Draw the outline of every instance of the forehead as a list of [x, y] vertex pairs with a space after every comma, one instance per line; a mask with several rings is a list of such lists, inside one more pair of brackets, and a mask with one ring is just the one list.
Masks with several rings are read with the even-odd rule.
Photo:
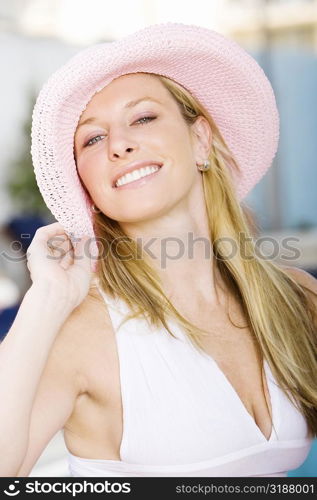
[[107, 91], [111, 92], [112, 90], [121, 88], [139, 86], [143, 85], [147, 87], [147, 88], [160, 89], [164, 90], [164, 86], [159, 79], [158, 75], [151, 74], [145, 73], [139, 72], [141, 73], [136, 73], [126, 74], [118, 77], [113, 80], [101, 91]]
[[103, 103], [109, 105], [117, 105], [121, 107], [129, 101], [144, 97], [153, 97], [163, 102], [167, 101], [170, 97], [169, 93], [157, 76], [143, 73], [134, 73], [121, 76], [115, 79], [105, 87], [95, 94], [89, 102], [84, 113], [86, 115], [98, 107]]

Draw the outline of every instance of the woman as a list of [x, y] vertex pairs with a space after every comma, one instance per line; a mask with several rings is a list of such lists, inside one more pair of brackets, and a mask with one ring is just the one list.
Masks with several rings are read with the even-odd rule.
[[258, 256], [242, 199], [268, 170], [278, 146], [278, 117], [271, 86], [257, 63], [232, 41], [201, 27], [169, 23], [151, 26], [116, 43], [96, 45], [80, 53], [52, 76], [41, 92], [33, 114], [32, 151], [37, 181], [45, 200], [58, 222], [39, 229], [28, 251], [28, 264], [33, 284], [24, 299], [16, 319], [0, 350], [3, 384], [1, 394], [2, 449], [7, 450], [0, 469], [3, 475], [26, 476], [52, 436], [63, 428], [72, 476], [283, 476], [305, 460], [317, 431], [316, 348], [316, 280], [299, 269], [285, 269]]

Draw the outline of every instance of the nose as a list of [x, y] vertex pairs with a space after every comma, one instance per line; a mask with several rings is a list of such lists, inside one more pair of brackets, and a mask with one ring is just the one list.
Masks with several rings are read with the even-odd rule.
[[137, 150], [138, 146], [135, 141], [131, 138], [125, 137], [121, 134], [117, 134], [116, 136], [112, 135], [108, 140], [108, 150], [109, 160], [113, 161], [119, 158], [124, 158], [127, 154], [131, 154], [133, 152]]

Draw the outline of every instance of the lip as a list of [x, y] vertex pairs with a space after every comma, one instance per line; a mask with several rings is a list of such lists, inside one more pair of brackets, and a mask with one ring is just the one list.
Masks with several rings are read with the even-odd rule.
[[125, 167], [122, 168], [115, 176], [112, 180], [112, 186], [113, 188], [117, 188], [115, 185], [116, 181], [121, 177], [126, 174], [131, 172], [134, 170], [144, 167], [154, 165], [154, 166], [158, 166], [161, 168], [164, 164], [161, 162], [150, 160], [145, 160], [143, 161], [136, 161], [129, 164]]

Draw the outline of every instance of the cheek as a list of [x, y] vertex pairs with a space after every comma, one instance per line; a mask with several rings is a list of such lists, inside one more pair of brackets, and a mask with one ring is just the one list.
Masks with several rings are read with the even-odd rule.
[[191, 146], [190, 139], [187, 128], [184, 126], [175, 126], [168, 129], [167, 134], [164, 134], [167, 147], [167, 152], [170, 151], [178, 157], [183, 159], [185, 157], [192, 156], [192, 150]]
[[84, 170], [83, 169], [80, 173], [77, 168], [77, 170], [79, 179], [83, 188], [86, 192], [87, 194], [90, 198], [95, 199], [96, 195], [95, 190], [96, 192], [96, 184], [97, 184], [95, 180], [93, 180], [93, 176], [89, 171], [88, 169]]
[[89, 157], [81, 157], [77, 164], [77, 171], [80, 178], [82, 182], [86, 187], [87, 189], [91, 190], [96, 182], [96, 177], [98, 174], [98, 165], [96, 159]]
[[180, 169], [184, 175], [188, 172], [190, 166], [192, 166], [194, 162], [194, 155], [189, 139], [185, 136], [181, 134], [178, 135], [172, 134], [169, 140], [168, 149], [171, 152], [173, 159], [177, 166], [177, 170]]

